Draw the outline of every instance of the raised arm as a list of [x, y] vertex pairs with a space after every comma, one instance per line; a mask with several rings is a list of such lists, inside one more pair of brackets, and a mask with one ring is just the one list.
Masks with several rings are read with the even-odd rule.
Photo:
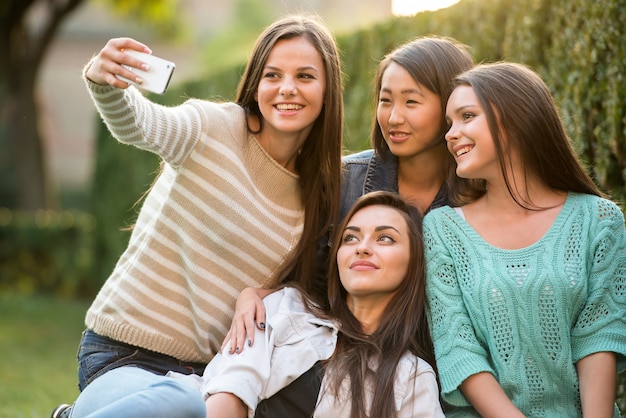
[[184, 104], [177, 106], [165, 106], [153, 102], [135, 89], [127, 89], [129, 84], [117, 78], [116, 74], [133, 80], [137, 75], [122, 66], [126, 65], [142, 69], [142, 62], [123, 52], [133, 49], [142, 52], [150, 52], [149, 48], [143, 44], [130, 38], [115, 38], [107, 42], [103, 49], [88, 62], [83, 72], [87, 87], [97, 109], [112, 135], [120, 142], [158, 154], [161, 158], [174, 167], [180, 166], [191, 154], [203, 136], [208, 136], [208, 123], [215, 121], [215, 126], [220, 126], [222, 119], [219, 106], [207, 103], [203, 105], [197, 100], [187, 100]]
[[136, 79], [137, 75], [122, 66], [127, 65], [136, 68], [146, 69], [142, 62], [124, 53], [124, 50], [132, 49], [142, 52], [151, 53], [151, 51], [146, 45], [131, 38], [115, 38], [108, 41], [104, 47], [90, 62], [85, 72], [85, 76], [94, 83], [102, 85], [109, 85], [122, 89], [127, 88], [129, 84], [117, 78], [116, 75], [135, 80], [139, 84], [141, 84], [141, 79]]

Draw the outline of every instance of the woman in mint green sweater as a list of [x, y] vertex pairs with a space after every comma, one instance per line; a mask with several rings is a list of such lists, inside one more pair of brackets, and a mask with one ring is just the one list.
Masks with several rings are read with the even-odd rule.
[[519, 64], [501, 63], [481, 65], [458, 76], [445, 113], [451, 128], [446, 135], [449, 150], [456, 159], [458, 176], [468, 181], [465, 196], [453, 196], [456, 207], [445, 207], [429, 212], [424, 221], [429, 317], [444, 401], [449, 405], [448, 416], [539, 417], [620, 416], [615, 404], [616, 373], [626, 368], [626, 239], [623, 213], [617, 205], [603, 197], [576, 157], [547, 85], [532, 71]]

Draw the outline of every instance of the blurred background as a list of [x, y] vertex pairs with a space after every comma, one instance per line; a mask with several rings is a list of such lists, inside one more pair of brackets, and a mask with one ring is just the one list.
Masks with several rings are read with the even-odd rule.
[[[85, 310], [124, 248], [144, 191], [151, 185], [160, 163], [153, 155], [117, 144], [100, 121], [81, 79], [82, 66], [112, 37], [131, 36], [149, 45], [154, 54], [176, 62], [176, 69], [167, 94], [150, 98], [166, 105], [177, 105], [189, 97], [232, 100], [249, 51], [261, 30], [274, 19], [288, 12], [308, 12], [320, 15], [337, 37], [345, 76], [345, 153], [369, 148], [369, 132], [373, 120], [372, 81], [377, 63], [389, 50], [417, 36], [431, 34], [450, 36], [470, 46], [476, 62], [510, 60], [525, 63], [539, 72], [554, 93], [575, 146], [597, 183], [621, 205], [626, 195], [626, 11], [626, 0], [79, 0], [3, 0], [0, 11], [0, 299], [0, 418], [46, 416], [57, 403], [70, 402], [76, 397], [75, 356]], [[624, 409], [623, 375], [618, 392]]]

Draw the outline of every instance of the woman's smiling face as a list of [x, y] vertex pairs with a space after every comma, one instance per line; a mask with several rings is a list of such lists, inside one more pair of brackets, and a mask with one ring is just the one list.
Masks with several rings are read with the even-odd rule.
[[395, 62], [391, 62], [385, 70], [381, 78], [381, 87], [377, 109], [377, 120], [384, 138], [391, 152], [398, 157], [410, 157], [430, 148], [435, 144], [440, 144], [440, 132], [444, 117], [441, 110], [441, 100], [439, 96], [414, 80], [407, 70]]
[[321, 112], [323, 106], [326, 86], [326, 74], [324, 64], [321, 56], [312, 43], [305, 37], [299, 37], [280, 40], [274, 46], [265, 64], [255, 97], [264, 120], [262, 136], [280, 137], [295, 137], [303, 143]]
[[493, 179], [502, 177], [497, 154], [486, 116], [472, 87], [465, 85], [460, 85], [454, 89], [447, 103], [446, 118], [450, 127], [445, 136], [449, 152], [453, 155], [457, 164], [456, 172], [459, 177], [474, 179]]

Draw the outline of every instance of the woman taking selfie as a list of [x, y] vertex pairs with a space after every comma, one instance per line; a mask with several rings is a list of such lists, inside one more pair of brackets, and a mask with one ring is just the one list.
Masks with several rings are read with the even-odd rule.
[[[113, 135], [120, 141], [160, 155], [163, 169], [147, 194], [127, 248], [86, 314], [86, 329], [79, 348], [79, 387], [81, 392], [71, 416], [178, 417], [205, 416], [202, 398], [162, 376], [170, 370], [198, 374], [218, 351], [231, 322], [235, 300], [245, 286], [274, 287], [292, 270], [298, 270], [301, 286], [310, 289], [309, 271], [314, 271], [317, 238], [334, 219], [338, 209], [343, 106], [339, 57], [333, 37], [319, 20], [303, 16], [288, 16], [270, 25], [259, 37], [240, 83], [235, 103], [218, 103], [194, 98], [172, 108], [155, 104], [117, 76], [141, 82], [126, 66], [145, 69], [144, 63], [124, 51], [150, 52], [146, 45], [129, 38], [112, 39], [84, 68], [85, 83], [99, 112]], [[53, 412], [53, 417], [66, 417], [71, 408], [65, 404]]]

